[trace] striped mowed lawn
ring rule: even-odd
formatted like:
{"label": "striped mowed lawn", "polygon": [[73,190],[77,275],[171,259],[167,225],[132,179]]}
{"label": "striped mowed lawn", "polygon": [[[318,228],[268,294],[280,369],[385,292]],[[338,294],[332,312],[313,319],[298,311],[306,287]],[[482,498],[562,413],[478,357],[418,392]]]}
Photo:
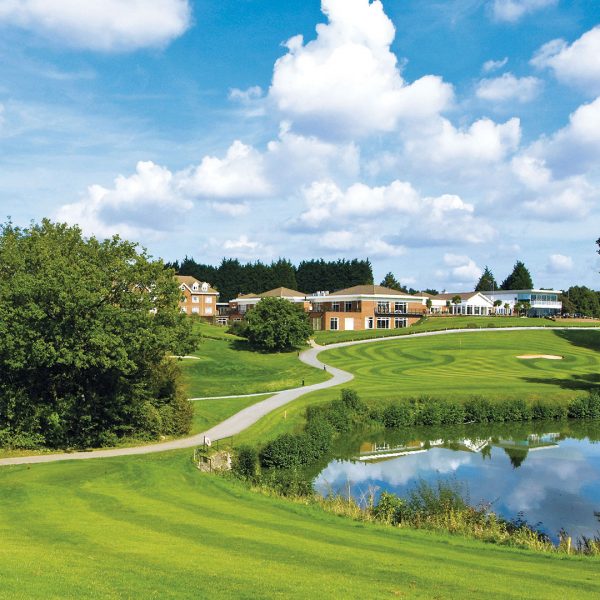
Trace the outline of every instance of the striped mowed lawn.
{"label": "striped mowed lawn", "polygon": [[55,598],[337,598],[514,598],[596,598],[600,596],[599,559],[565,558],[473,542],[463,538],[360,523],[324,513],[319,508],[255,494],[230,479],[200,474],[191,463],[188,451],[160,455],[0,468],[0,598],[18,599]]}
{"label": "striped mowed lawn", "polygon": [[[373,399],[401,398],[428,395],[441,398],[467,398],[474,395],[481,395],[491,399],[522,398],[527,400],[544,399],[564,401],[594,386],[600,385],[600,331],[553,330],[541,331],[506,331],[493,330],[460,333],[418,338],[409,337],[398,340],[355,345],[325,351],[318,356],[325,362],[356,374],[350,385],[366,398]],[[546,354],[562,356],[562,360],[533,359],[525,360],[516,357],[528,354]]]}

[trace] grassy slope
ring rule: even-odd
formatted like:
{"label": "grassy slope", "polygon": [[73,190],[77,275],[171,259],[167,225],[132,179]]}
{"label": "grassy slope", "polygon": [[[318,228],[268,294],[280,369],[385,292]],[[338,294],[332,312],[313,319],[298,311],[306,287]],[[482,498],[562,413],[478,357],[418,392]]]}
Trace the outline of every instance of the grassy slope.
{"label": "grassy slope", "polygon": [[[251,351],[246,342],[234,336],[227,337],[222,328],[203,325],[202,333],[204,337],[195,355],[199,359],[184,359],[180,361],[186,387],[189,397],[203,397],[277,391],[300,386],[303,379],[307,385],[325,380],[330,375],[301,363],[298,359],[296,351],[268,354]],[[218,333],[225,337],[215,339]]]}
{"label": "grassy slope", "polygon": [[597,559],[567,559],[486,545],[455,537],[356,523],[302,505],[254,494],[234,482],[198,473],[189,462],[189,451],[160,455],[0,469],[0,582],[0,597],[13,599],[58,598],[258,598],[400,597],[405,598],[597,598],[600,594]]}
{"label": "grassy slope", "polygon": [[[401,398],[428,395],[444,398],[464,399],[476,395],[483,395],[489,399],[522,398],[531,400],[536,398],[564,402],[600,382],[600,331],[497,331],[476,333],[454,333],[446,335],[365,344],[323,351],[319,356],[324,362],[355,373],[355,379],[346,386],[356,389],[362,398],[373,404]],[[303,424],[305,406],[331,400],[339,396],[339,388],[335,387],[305,396],[265,417],[238,437],[239,442],[255,443],[272,438],[285,431],[299,430]],[[517,355],[528,353],[558,354],[566,357],[560,361],[516,359]]]}
{"label": "grassy slope", "polygon": [[423,322],[408,328],[396,329],[378,329],[359,331],[319,331],[314,333],[314,338],[317,343],[325,345],[339,342],[402,335],[409,335],[420,332],[467,328],[485,328],[490,326],[501,327],[600,327],[600,320],[578,320],[566,319],[554,321],[538,318],[498,317],[481,317],[459,316],[457,317],[429,317]]}
{"label": "grassy slope", "polygon": [[230,398],[215,400],[205,400],[193,402],[194,414],[191,434],[195,434],[204,431],[213,426],[219,423],[245,408],[268,398],[268,394],[259,396],[236,398]]}

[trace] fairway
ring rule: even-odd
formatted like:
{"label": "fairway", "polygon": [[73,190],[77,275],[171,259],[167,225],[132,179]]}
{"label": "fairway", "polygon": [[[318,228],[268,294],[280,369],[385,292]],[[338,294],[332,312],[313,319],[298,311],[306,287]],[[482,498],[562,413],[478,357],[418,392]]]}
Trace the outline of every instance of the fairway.
{"label": "fairway", "polygon": [[326,380],[329,376],[324,372],[306,365],[299,360],[297,351],[276,353],[263,353],[250,350],[247,342],[237,339],[220,339],[204,338],[194,355],[197,359],[184,359],[179,362],[184,378],[186,393],[190,398],[226,395],[240,395],[252,393],[277,391],[301,386],[303,381],[308,385]]}
{"label": "fairway", "polygon": [[[493,331],[471,332],[361,344],[324,351],[318,357],[325,362],[351,372],[356,376],[351,385],[364,399],[381,400],[428,395],[440,398],[465,399],[476,394],[491,399],[519,398],[526,399],[566,400],[600,382],[600,332],[567,330],[522,331]],[[535,359],[523,360],[516,357],[529,354],[542,354],[563,356],[562,360]]]}
{"label": "fairway", "polygon": [[191,464],[189,451],[161,455],[6,468],[0,469],[0,532],[0,599],[83,598],[395,598],[596,598],[600,593],[597,559],[568,559],[488,545],[455,537],[363,524],[323,513],[320,509],[256,494],[224,478],[200,474]]}

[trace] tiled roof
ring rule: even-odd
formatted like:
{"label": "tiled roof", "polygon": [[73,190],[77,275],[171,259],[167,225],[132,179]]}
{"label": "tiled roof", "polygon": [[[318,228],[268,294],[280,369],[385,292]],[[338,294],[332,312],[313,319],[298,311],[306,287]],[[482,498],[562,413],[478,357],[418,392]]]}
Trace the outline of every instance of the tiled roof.
{"label": "tiled roof", "polygon": [[[185,284],[190,290],[194,283],[198,284],[200,286],[205,282],[201,282],[192,276],[182,275],[176,275],[176,280],[181,284]],[[219,294],[219,292],[213,288],[207,282],[208,289],[204,291],[200,290],[196,290],[199,292],[211,294]]]}
{"label": "tiled roof", "polygon": [[358,285],[338,291],[328,295],[329,296],[365,295],[386,296],[386,295],[393,296],[410,296],[407,293],[396,290],[378,285]]}
{"label": "tiled roof", "polygon": [[279,287],[272,290],[267,291],[260,294],[259,293],[259,297],[305,297],[308,295],[299,291],[284,287]]}
{"label": "tiled roof", "polygon": [[455,296],[459,296],[463,300],[468,300],[477,295],[481,292],[473,291],[471,292],[459,292],[438,294],[437,296],[431,296],[432,299],[439,300],[452,300]]}

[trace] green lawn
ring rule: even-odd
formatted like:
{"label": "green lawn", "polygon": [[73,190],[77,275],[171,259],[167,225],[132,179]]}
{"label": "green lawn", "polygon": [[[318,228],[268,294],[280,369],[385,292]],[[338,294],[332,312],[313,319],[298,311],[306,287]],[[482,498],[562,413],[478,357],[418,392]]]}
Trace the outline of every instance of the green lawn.
{"label": "green lawn", "polygon": [[596,598],[600,596],[599,559],[559,557],[487,545],[457,537],[364,524],[326,514],[317,508],[255,494],[224,478],[200,474],[190,462],[190,451],[158,455],[4,468],[0,469],[0,599],[175,598],[444,598],[549,598]]}
{"label": "green lawn", "polygon": [[[361,397],[372,405],[409,397],[429,396],[463,400],[478,394],[490,399],[522,398],[527,400],[542,399],[550,401],[564,402],[600,383],[600,331],[503,331],[468,333],[452,333],[445,335],[368,343],[323,351],[318,357],[326,363],[354,373],[356,379],[345,385],[358,391]],[[238,436],[238,442],[261,443],[287,431],[301,430],[306,406],[339,398],[340,388],[336,387],[307,395],[269,414]],[[564,356],[563,360],[553,361],[541,359],[523,360],[515,357],[523,354],[554,354]]]}
{"label": "green lawn", "polygon": [[[423,395],[445,398],[463,399],[474,395],[483,395],[491,399],[520,398],[528,400],[536,399],[565,400],[600,383],[600,331],[505,331],[462,333],[356,345],[324,351],[319,357],[325,362],[349,371],[356,375],[351,385],[366,399],[390,399]],[[563,360],[524,360],[516,357],[525,354],[546,354],[564,356]]]}
{"label": "green lawn", "polygon": [[330,377],[327,373],[308,366],[298,360],[297,351],[270,354],[251,351],[245,341],[237,339],[220,339],[204,338],[194,355],[198,359],[184,359],[180,361],[184,377],[188,397],[205,397],[225,395],[239,395],[262,392],[269,392],[301,386],[304,379],[306,385],[322,381]]}
{"label": "green lawn", "polygon": [[505,327],[600,327],[600,320],[578,320],[566,319],[554,321],[548,319],[538,318],[498,317],[482,317],[458,316],[456,317],[429,317],[422,322],[407,328],[397,329],[377,329],[358,331],[316,331],[313,337],[317,343],[324,345],[340,342],[403,335],[409,335],[422,332],[449,329],[472,328]]}

